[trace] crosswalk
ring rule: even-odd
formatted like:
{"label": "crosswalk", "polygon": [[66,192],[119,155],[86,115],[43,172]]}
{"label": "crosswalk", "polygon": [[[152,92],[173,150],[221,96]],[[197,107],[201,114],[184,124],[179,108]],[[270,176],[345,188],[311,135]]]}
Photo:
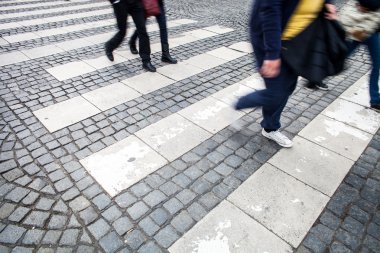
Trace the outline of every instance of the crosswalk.
{"label": "crosswalk", "polygon": [[[295,144],[292,149],[281,150],[226,199],[169,248],[169,252],[290,252],[299,245],[352,166],[358,159],[380,126],[380,115],[366,108],[368,100],[367,75],[352,86],[302,130],[294,139]],[[111,197],[115,197],[148,176],[186,154],[241,118],[252,112],[252,110],[236,111],[231,107],[237,98],[253,91],[266,88],[257,72],[184,108],[138,130],[129,136],[85,157],[79,161],[86,170]],[[156,73],[142,73],[82,94],[37,110],[33,113],[49,132],[53,133],[123,104],[177,83],[251,55],[252,51],[250,44],[243,40],[239,42],[226,43],[210,50],[182,60],[178,64],[159,67]],[[111,62],[104,56],[82,59],[44,68],[56,82],[68,82],[72,79],[137,59],[139,55],[132,55],[127,49],[115,50],[115,61]],[[62,53],[103,43],[111,37],[114,32],[106,32],[68,41],[53,43],[27,50],[20,50],[2,54],[0,66],[4,66]],[[89,29],[105,27],[114,24],[115,20],[108,18],[103,20],[1,37],[0,44],[14,43]],[[195,28],[170,38],[171,49],[212,38],[217,39],[234,32],[231,28],[215,25]],[[19,27],[62,21],[66,19],[112,14],[112,9],[84,12],[40,19],[6,23],[0,29],[13,29]],[[79,1],[84,5],[63,7],[61,11],[75,11],[80,6],[90,8],[109,6],[108,2]],[[168,27],[178,27],[198,23],[190,19],[175,19],[168,21]],[[42,9],[22,12],[23,17],[58,12]],[[30,6],[48,6],[54,2],[35,3],[29,0]],[[152,53],[161,52],[160,43],[152,44]],[[148,25],[148,31],[158,31],[157,24]],[[0,18],[13,18],[16,13],[2,14]]]}

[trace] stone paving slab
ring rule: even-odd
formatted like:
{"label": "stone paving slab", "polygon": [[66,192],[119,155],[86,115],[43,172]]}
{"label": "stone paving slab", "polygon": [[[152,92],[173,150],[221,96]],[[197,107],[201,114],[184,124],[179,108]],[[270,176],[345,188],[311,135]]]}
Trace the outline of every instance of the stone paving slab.
{"label": "stone paving slab", "polygon": [[352,160],[355,161],[359,158],[361,154],[372,138],[370,134],[325,116],[320,115],[310,122],[307,129],[302,129],[299,135],[326,148],[331,150]]}
{"label": "stone paving slab", "polygon": [[298,247],[318,216],[324,208],[328,201],[328,197],[301,182],[286,174],[280,170],[268,164],[264,164],[259,170],[228,197],[229,201],[279,236],[294,247]]}
{"label": "stone paving slab", "polygon": [[18,63],[20,62],[29,60],[29,58],[27,56],[20,52],[12,52],[10,53],[2,54],[2,56],[0,59],[0,66],[3,66]]}
{"label": "stone paving slab", "polygon": [[80,161],[86,169],[100,184],[107,192],[110,196],[114,196],[123,190],[131,186],[159,168],[165,165],[167,161],[146,144],[134,136],[131,136],[107,148]]}
{"label": "stone paving slab", "polygon": [[299,180],[327,195],[331,197],[334,193],[345,177],[347,173],[354,163],[353,161],[337,154],[314,143],[299,137],[293,138],[294,146],[292,149],[283,149],[268,161],[272,165]]}
{"label": "stone paving slab", "polygon": [[236,43],[228,47],[229,48],[239,51],[247,53],[252,53],[253,51],[251,43],[247,42],[240,42]]}
{"label": "stone paving slab", "polygon": [[147,72],[122,81],[123,83],[132,88],[136,90],[142,94],[147,94],[172,84],[175,82],[173,79],[170,79],[158,73],[149,73]]}
{"label": "stone paving slab", "polygon": [[343,93],[341,98],[351,102],[353,102],[363,106],[369,106],[370,97],[369,94],[369,84],[368,86],[369,79],[367,75],[365,75],[357,82],[348,89]]}
{"label": "stone paving slab", "polygon": [[376,112],[368,108],[364,108],[363,106],[350,102],[340,99],[335,100],[322,114],[340,121],[349,125],[357,128],[372,134],[376,133],[379,128],[380,122],[380,115]]}
{"label": "stone paving slab", "polygon": [[195,124],[214,134],[218,132],[228,126],[235,121],[245,114],[242,112],[237,112],[230,107],[230,105],[220,101],[212,97],[209,97],[194,104],[178,112],[182,116],[193,122]]}
{"label": "stone paving slab", "polygon": [[96,70],[95,68],[86,63],[82,62],[74,62],[66,64],[63,66],[57,66],[46,70],[48,72],[58,80],[61,81],[74,77],[75,77],[84,73],[88,73]]}
{"label": "stone paving slab", "polygon": [[173,253],[188,252],[197,252],[201,253],[212,252],[265,252],[288,253],[292,252],[292,248],[285,242],[232,204],[227,201],[223,201],[203,219],[198,223],[187,233],[173,245],[169,248],[169,252]]}
{"label": "stone paving slab", "polygon": [[62,128],[62,126],[68,126],[74,124],[74,123],[99,113],[101,111],[81,96],[73,98],[69,102],[65,101],[33,112],[36,117],[43,123],[50,132],[53,132],[57,130]]}
{"label": "stone paving slab", "polygon": [[188,120],[177,114],[174,114],[137,132],[136,135],[138,137],[171,162],[185,153],[201,143],[205,140],[212,136],[211,134]]}
{"label": "stone paving slab", "polygon": [[[114,107],[118,105],[134,99],[142,95],[138,92],[122,83],[115,83],[102,88],[97,89],[93,91],[83,94],[82,96],[91,103],[98,108],[103,111]],[[78,107],[77,110],[81,110]]]}
{"label": "stone paving slab", "polygon": [[[31,59],[34,59],[47,56],[54,54],[60,53],[64,52],[64,50],[54,45],[46,45],[48,46],[44,46],[26,50],[22,50],[21,52]],[[64,72],[63,70],[62,72]]]}
{"label": "stone paving slab", "polygon": [[194,66],[183,62],[179,62],[178,64],[174,65],[167,65],[158,69],[157,68],[157,72],[167,77],[177,81],[188,78],[194,75],[201,73],[204,70],[202,69]]}

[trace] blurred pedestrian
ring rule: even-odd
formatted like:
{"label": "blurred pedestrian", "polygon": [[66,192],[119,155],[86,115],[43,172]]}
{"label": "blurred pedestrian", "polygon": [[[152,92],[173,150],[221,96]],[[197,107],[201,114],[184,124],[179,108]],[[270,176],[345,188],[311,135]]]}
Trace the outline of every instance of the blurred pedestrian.
{"label": "blurred pedestrian", "polygon": [[145,18],[144,9],[141,0],[108,0],[111,2],[117,22],[118,31],[110,40],[106,42],[105,47],[106,56],[110,61],[114,61],[113,51],[121,44],[126,35],[127,29],[127,21],[128,15],[131,15],[136,27],[137,32],[139,37],[140,55],[143,64],[142,65],[144,69],[151,72],[155,72],[156,68],[151,64],[151,60],[150,56],[151,52],[150,47],[149,37],[146,30],[145,23]]}
{"label": "blurred pedestrian", "polygon": [[[158,0],[158,2],[160,10],[160,14],[155,16],[157,22],[159,26],[161,44],[162,52],[162,61],[167,63],[176,64],[177,60],[172,57],[171,56],[169,50],[168,35],[166,19],[166,14],[165,10],[164,1],[162,0]],[[137,30],[136,30],[129,40],[129,44],[130,48],[132,54],[138,54],[138,51],[136,45],[136,41],[138,37],[138,33]]]}
{"label": "blurred pedestrian", "polygon": [[256,0],[253,6],[250,23],[250,30],[251,40],[256,58],[257,63],[265,83],[266,89],[257,91],[240,98],[234,108],[238,110],[254,107],[262,107],[263,119],[261,123],[262,128],[262,135],[274,141],[284,147],[290,147],[294,144],[290,139],[280,132],[280,117],[289,97],[293,92],[296,86],[298,77],[289,65],[281,59],[281,53],[282,41],[289,40],[301,33],[304,29],[318,17],[324,5],[331,12],[335,11],[330,1],[318,0]]}
{"label": "blurred pedestrian", "polygon": [[358,0],[357,2],[356,9],[348,8],[342,13],[340,20],[347,32],[349,39],[348,43],[349,45],[349,52],[350,54],[363,44],[368,50],[372,64],[372,68],[369,81],[370,107],[376,110],[380,111],[379,77],[380,59],[380,37],[379,33],[380,23],[380,0]]}

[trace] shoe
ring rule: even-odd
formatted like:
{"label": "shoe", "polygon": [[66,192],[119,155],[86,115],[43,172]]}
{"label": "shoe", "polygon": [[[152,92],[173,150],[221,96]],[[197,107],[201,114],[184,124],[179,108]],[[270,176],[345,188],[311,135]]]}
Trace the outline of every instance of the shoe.
{"label": "shoe", "polygon": [[376,104],[371,104],[371,106],[370,107],[375,110],[375,111],[380,112],[380,102]]}
{"label": "shoe", "polygon": [[317,83],[315,84],[318,89],[325,90],[325,91],[329,90],[328,84],[327,86],[325,83],[321,82],[319,83]]}
{"label": "shoe", "polygon": [[178,61],[172,57],[171,56],[169,50],[169,45],[167,44],[163,45],[162,46],[162,56],[161,60],[164,62],[172,64],[177,64]]}
{"label": "shoe", "polygon": [[318,89],[318,88],[315,83],[311,82],[308,82],[304,87],[309,90],[313,91]]}
{"label": "shoe", "polygon": [[143,68],[148,71],[151,72],[156,72],[156,68],[152,65],[150,61],[146,62],[143,62]]}
{"label": "shoe", "polygon": [[134,43],[129,43],[130,50],[132,54],[138,54],[139,53],[136,47],[136,44]]}
{"label": "shoe", "polygon": [[269,133],[262,129],[262,135],[265,137],[274,141],[278,144],[283,147],[289,148],[293,146],[293,142],[279,131],[279,130],[269,132]]}
{"label": "shoe", "polygon": [[107,57],[110,61],[114,61],[114,57],[112,51],[106,43],[105,48],[105,53]]}

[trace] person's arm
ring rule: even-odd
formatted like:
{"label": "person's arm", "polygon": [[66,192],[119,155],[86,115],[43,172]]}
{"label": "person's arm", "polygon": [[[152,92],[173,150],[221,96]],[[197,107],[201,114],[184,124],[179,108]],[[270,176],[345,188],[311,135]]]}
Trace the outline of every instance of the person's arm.
{"label": "person's arm", "polygon": [[281,43],[282,9],[281,0],[262,0],[260,7],[259,13],[260,17],[264,40],[264,48],[265,52],[263,65],[260,70],[261,75],[266,78],[273,78],[277,76],[280,72],[281,64],[280,54],[281,50]]}

